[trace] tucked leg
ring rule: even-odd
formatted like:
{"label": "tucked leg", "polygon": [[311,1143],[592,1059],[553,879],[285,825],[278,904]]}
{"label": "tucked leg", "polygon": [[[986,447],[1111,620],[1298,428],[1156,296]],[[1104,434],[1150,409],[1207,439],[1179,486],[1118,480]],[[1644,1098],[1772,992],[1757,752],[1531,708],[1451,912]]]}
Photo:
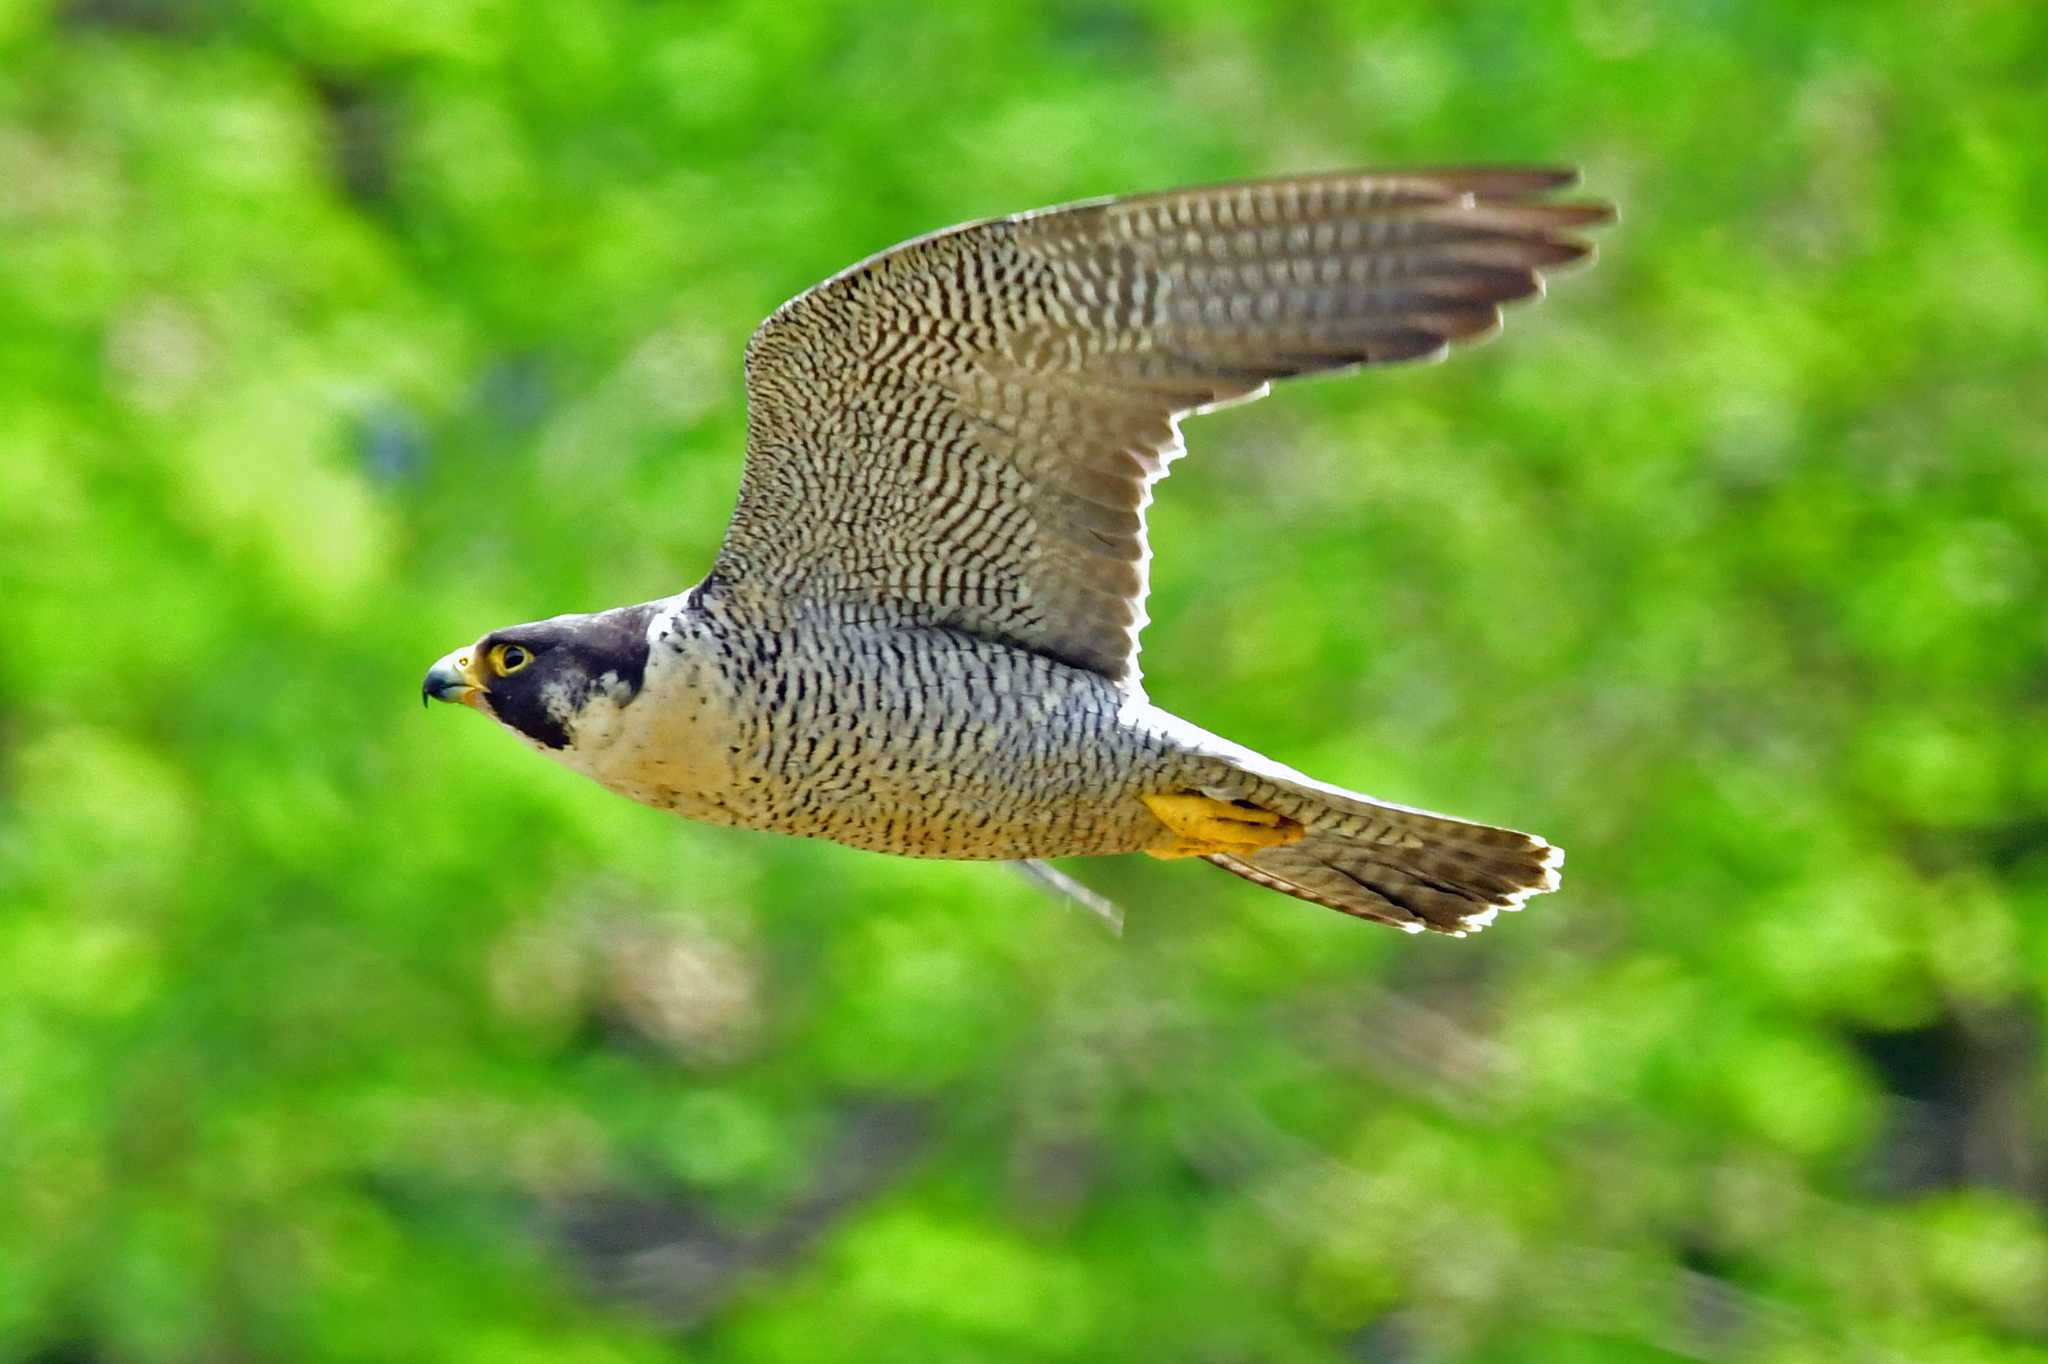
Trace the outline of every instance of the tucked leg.
{"label": "tucked leg", "polygon": [[1173,838],[1145,851],[1158,858],[1204,857],[1223,854],[1246,857],[1264,848],[1294,843],[1306,834],[1301,824],[1268,810],[1218,799],[1193,791],[1144,795],[1140,797]]}

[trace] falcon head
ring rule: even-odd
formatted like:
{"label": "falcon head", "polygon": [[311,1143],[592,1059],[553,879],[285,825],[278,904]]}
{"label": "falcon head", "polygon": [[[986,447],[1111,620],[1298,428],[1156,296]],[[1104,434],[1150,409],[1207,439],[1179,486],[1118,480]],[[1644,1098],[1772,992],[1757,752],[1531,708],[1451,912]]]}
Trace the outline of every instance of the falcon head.
{"label": "falcon head", "polygon": [[610,717],[639,695],[649,656],[647,627],[653,608],[645,604],[593,614],[567,615],[492,631],[471,645],[443,656],[428,672],[422,686],[422,699],[457,702],[479,710],[544,750],[564,750],[577,744],[579,728],[600,708]]}

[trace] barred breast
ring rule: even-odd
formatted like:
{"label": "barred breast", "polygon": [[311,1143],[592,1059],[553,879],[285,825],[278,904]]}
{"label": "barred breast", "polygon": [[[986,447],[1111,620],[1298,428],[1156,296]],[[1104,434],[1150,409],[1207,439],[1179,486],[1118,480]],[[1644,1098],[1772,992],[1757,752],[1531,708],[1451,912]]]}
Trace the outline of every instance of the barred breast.
{"label": "barred breast", "polygon": [[1159,828],[1137,796],[1173,772],[1181,747],[1144,701],[1099,674],[951,629],[893,627],[846,616],[763,623],[727,613],[701,600],[655,619],[644,691],[614,716],[579,727],[577,744],[560,759],[628,798],[697,820],[836,841],[871,850],[919,857],[1004,859],[1130,852],[1158,838]]}

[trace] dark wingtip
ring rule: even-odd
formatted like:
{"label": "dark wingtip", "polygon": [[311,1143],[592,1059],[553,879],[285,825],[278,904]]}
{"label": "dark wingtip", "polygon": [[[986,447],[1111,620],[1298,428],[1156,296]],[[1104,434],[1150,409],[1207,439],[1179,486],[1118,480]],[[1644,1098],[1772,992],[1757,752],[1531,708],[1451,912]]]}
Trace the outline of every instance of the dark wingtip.
{"label": "dark wingtip", "polygon": [[1571,188],[1580,183],[1581,175],[1576,167],[1499,165],[1495,166],[1436,166],[1389,172],[1394,176],[1428,181],[1442,188],[1489,198],[1518,198]]}

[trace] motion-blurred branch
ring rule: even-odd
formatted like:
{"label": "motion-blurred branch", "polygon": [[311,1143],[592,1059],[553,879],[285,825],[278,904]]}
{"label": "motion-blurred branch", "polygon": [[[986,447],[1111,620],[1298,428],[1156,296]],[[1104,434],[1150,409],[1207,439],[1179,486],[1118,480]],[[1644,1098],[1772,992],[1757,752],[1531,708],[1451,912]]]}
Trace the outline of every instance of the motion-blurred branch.
{"label": "motion-blurred branch", "polygon": [[1121,907],[1060,870],[1047,860],[1031,859],[1007,863],[1031,882],[1057,899],[1079,906],[1094,914],[1104,922],[1113,936],[1122,938],[1125,916]]}
{"label": "motion-blurred branch", "polygon": [[748,1278],[789,1264],[857,1207],[888,1187],[927,1141],[928,1104],[872,1098],[849,1102],[842,1111],[838,1133],[816,1163],[810,1189],[750,1225],[735,1225],[716,1216],[696,1201],[676,1193],[633,1194],[622,1191],[567,1200],[554,1211],[558,1234],[576,1255],[599,1293],[626,1303],[676,1328],[686,1328],[716,1311]]}

